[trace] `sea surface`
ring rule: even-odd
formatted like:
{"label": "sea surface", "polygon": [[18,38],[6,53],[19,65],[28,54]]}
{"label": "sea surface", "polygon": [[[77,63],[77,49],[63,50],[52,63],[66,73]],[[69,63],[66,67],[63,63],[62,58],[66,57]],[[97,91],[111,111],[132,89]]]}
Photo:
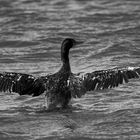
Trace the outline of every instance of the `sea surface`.
{"label": "sea surface", "polygon": [[[97,70],[108,69],[117,67],[136,66],[140,66],[140,0],[0,0],[0,72],[4,71],[26,73],[34,75],[34,76],[45,75],[56,72],[61,67],[60,52],[61,42],[67,37],[73,38],[77,40],[82,40],[84,43],[72,49],[70,53],[70,59],[72,72],[91,72]],[[73,99],[71,103],[71,109],[51,112],[45,111],[44,95],[33,98],[29,96],[20,96],[14,93],[0,93],[0,140],[71,140],[140,140],[140,79],[137,79],[113,89],[101,91],[88,92],[86,95],[79,99]]]}

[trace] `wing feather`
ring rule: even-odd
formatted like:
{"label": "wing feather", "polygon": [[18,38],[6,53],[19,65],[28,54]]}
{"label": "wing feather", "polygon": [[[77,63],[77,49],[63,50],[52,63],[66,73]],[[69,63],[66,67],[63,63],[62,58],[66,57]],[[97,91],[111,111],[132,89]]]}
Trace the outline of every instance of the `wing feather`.
{"label": "wing feather", "polygon": [[[95,71],[90,73],[87,73],[81,76],[77,74],[77,76],[73,75],[74,78],[70,78],[70,82],[71,84],[70,88],[73,89],[75,87],[76,87],[73,91],[72,89],[73,95],[72,93],[73,97],[80,97],[88,91],[97,90],[109,89],[112,88],[117,87],[121,84],[130,82],[129,81],[129,79],[135,78],[139,78],[140,76],[140,67],[130,67],[126,68],[117,68],[106,70]],[[79,81],[80,78],[80,83]],[[84,92],[81,92],[82,91]],[[81,93],[78,93],[79,92]]]}
{"label": "wing feather", "polygon": [[4,73],[0,73],[0,91],[7,92],[15,92],[20,94],[21,95],[25,95],[25,94],[27,95],[38,96],[44,92],[45,90],[45,86],[44,81],[40,78],[36,78],[31,75],[19,73],[15,73],[5,72]]}
{"label": "wing feather", "polygon": [[89,80],[94,81],[95,79],[99,79],[100,82],[99,83],[96,89],[104,89],[118,87],[119,85],[124,83],[124,82],[128,83],[129,81],[129,79],[135,78],[139,78],[140,71],[139,70],[140,68],[136,68],[128,67],[129,68],[117,69],[113,69],[100,71],[96,71],[87,75],[90,75],[87,77],[85,73],[83,82],[87,81],[87,79],[91,79]]}
{"label": "wing feather", "polygon": [[68,80],[68,85],[71,91],[71,93],[72,97],[77,98],[78,97],[79,98],[85,93],[85,89],[82,83],[82,78],[78,77],[78,75],[72,74],[71,74]]}

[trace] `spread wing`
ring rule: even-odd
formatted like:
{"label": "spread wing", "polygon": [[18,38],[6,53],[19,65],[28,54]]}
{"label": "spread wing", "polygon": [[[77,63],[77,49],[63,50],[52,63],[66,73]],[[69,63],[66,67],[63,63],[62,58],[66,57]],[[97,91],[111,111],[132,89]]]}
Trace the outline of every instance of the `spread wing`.
{"label": "spread wing", "polygon": [[73,93],[72,94],[73,97],[80,97],[88,91],[97,90],[109,89],[112,88],[117,87],[121,84],[130,82],[129,81],[129,79],[135,78],[139,78],[140,76],[140,67],[130,67],[126,68],[118,68],[106,70],[96,71],[89,73],[87,73],[81,76],[77,74],[77,75],[72,74],[72,76],[70,76],[69,83],[70,89],[71,89]]}
{"label": "spread wing", "polygon": [[34,76],[26,74],[19,73],[15,73],[5,72],[4,73],[0,73],[0,91],[7,92],[15,92],[20,94],[21,95],[25,95],[25,94],[27,95],[38,96],[44,92],[45,91],[45,87],[44,82],[42,78],[35,78]]}

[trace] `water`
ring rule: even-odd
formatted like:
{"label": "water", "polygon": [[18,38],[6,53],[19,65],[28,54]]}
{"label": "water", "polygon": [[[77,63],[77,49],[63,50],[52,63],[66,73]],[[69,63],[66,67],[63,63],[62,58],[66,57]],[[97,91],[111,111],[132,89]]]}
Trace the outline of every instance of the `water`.
{"label": "water", "polygon": [[[61,64],[60,59],[60,45],[63,39],[67,37],[71,37],[77,40],[83,40],[84,44],[73,49],[70,54],[71,66],[73,72],[92,72],[90,71],[126,66],[139,66],[140,50],[140,1],[138,0],[84,0],[73,0],[69,1],[65,0],[16,0],[12,1],[8,0],[0,0],[0,71],[12,71],[32,74],[36,76],[55,72],[59,69]],[[128,139],[140,139],[140,85],[139,80],[133,80],[129,83],[114,89],[95,92],[90,92],[80,99],[72,100],[72,109],[58,112],[46,112],[43,107],[44,103],[44,96],[33,98],[26,96],[21,97],[16,94],[2,93],[0,95],[0,140],[48,140],[54,140],[58,139],[62,140],[66,139],[77,140],[89,140],[93,139],[97,140],[110,139]]]}

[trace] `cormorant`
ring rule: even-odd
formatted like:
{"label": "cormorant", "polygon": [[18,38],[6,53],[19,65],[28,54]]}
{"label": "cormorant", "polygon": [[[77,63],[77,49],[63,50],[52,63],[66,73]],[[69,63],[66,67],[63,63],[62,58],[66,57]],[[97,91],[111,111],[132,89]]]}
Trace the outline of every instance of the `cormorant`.
{"label": "cormorant", "polygon": [[43,93],[46,92],[47,101],[48,109],[53,109],[59,105],[63,108],[67,107],[69,102],[70,101],[72,97],[77,98],[79,98],[87,92],[85,91],[97,90],[101,90],[116,87],[120,84],[127,83],[129,79],[134,78],[139,78],[140,72],[140,67],[117,68],[106,70],[95,71],[90,73],[85,73],[85,74],[81,76],[78,74],[72,74],[71,69],[69,61],[69,50],[76,45],[80,43],[71,38],[67,38],[62,42],[61,49],[61,56],[62,66],[59,71],[53,74],[39,77],[35,77],[31,75],[20,73],[8,72],[0,73],[0,91],[7,92],[13,92],[18,93],[21,95],[27,95],[38,96]]}

